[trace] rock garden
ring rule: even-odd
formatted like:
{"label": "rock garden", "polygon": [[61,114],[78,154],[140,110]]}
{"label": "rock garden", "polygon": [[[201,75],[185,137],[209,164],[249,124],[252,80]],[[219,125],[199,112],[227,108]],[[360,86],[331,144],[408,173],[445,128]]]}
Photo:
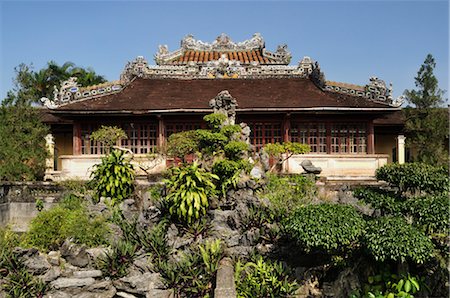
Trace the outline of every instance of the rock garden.
{"label": "rock garden", "polygon": [[309,163],[310,174],[285,176],[279,173],[283,162],[291,155],[308,152],[308,147],[300,144],[272,144],[256,155],[248,142],[248,132],[245,124],[235,125],[233,115],[217,111],[204,117],[210,128],[172,134],[163,153],[173,159],[173,164],[158,182],[144,190],[136,188],[134,169],[128,160],[133,157],[113,145],[121,135],[110,128],[98,132],[98,138],[110,139],[110,151],[96,167],[89,182],[72,183],[65,196],[52,208],[43,210],[38,201],[36,205],[41,211],[31,223],[27,232],[19,235],[7,229],[0,230],[0,297],[126,297],[389,297],[445,297],[449,296],[448,271],[448,175],[445,169],[421,164],[389,165],[377,170],[377,178],[382,182],[375,187],[345,188],[336,196],[326,196],[319,191],[314,173],[317,169]]}

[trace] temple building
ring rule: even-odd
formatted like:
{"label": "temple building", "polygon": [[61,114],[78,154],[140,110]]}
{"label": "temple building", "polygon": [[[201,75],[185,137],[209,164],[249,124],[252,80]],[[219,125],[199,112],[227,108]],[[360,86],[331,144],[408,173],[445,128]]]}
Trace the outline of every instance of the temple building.
{"label": "temple building", "polygon": [[[285,166],[285,170],[293,173],[303,171],[299,163],[306,158],[323,169],[321,175],[330,179],[364,179],[373,177],[376,169],[389,162],[404,162],[405,154],[401,110],[402,98],[392,99],[392,86],[375,77],[370,78],[365,86],[328,81],[317,62],[306,56],[295,65],[290,65],[291,55],[286,45],[279,46],[275,51],[266,50],[262,36],[257,33],[251,39],[236,43],[223,33],[212,43],[202,42],[189,35],[184,38],[179,49],[170,52],[167,46],[160,46],[154,57],[156,65],[150,65],[145,58],[140,56],[125,66],[119,80],[88,87],[80,87],[73,77],[55,89],[53,98],[42,98],[46,111],[45,121],[50,125],[52,134],[46,141],[54,154],[49,164],[48,176],[52,179],[88,178],[92,165],[99,162],[104,149],[101,145],[90,139],[90,134],[102,125],[115,125],[123,128],[129,137],[120,144],[135,153],[135,162],[145,164],[147,155],[159,146],[163,146],[169,136],[177,132],[205,127],[202,117],[214,111],[208,102],[224,90],[236,101],[236,123],[245,122],[251,129],[250,140],[256,151],[268,143],[292,141],[310,144],[311,150],[310,154],[295,156]],[[159,160],[156,165],[146,165],[155,172],[163,171],[167,161]]]}

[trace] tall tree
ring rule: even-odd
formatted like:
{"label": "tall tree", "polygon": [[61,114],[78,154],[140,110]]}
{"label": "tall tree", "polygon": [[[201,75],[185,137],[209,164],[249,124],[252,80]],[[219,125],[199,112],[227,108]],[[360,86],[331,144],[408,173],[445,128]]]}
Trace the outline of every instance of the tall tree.
{"label": "tall tree", "polygon": [[15,87],[8,92],[0,107],[0,180],[16,181],[21,180],[37,180],[42,179],[45,171],[45,160],[48,155],[45,138],[49,130],[40,120],[41,116],[40,109],[33,106],[40,103],[40,97],[53,97],[53,86],[60,86],[61,82],[72,76],[77,77],[82,86],[97,84],[106,81],[103,77],[98,75],[91,69],[83,69],[70,62],[66,62],[61,66],[51,60],[44,69],[34,71],[31,65],[21,64],[15,68],[16,74],[14,81]]}
{"label": "tall tree", "polygon": [[55,61],[49,61],[46,67],[38,71],[34,71],[32,65],[21,64],[15,68],[16,76],[14,80],[14,88],[7,95],[4,101],[5,104],[40,104],[40,98],[45,97],[51,98],[53,95],[54,86],[59,87],[61,83],[71,77],[76,77],[78,82],[82,86],[88,86],[102,83],[106,81],[104,77],[95,73],[95,71],[90,68],[84,68],[76,66],[73,62],[67,62],[62,65],[58,65]]}
{"label": "tall tree", "polygon": [[40,121],[40,115],[38,109],[24,104],[8,105],[4,105],[0,106],[0,134],[1,138],[0,145],[0,180],[15,181],[22,181],[39,180],[43,178],[45,170],[45,161],[48,154],[45,141],[45,137],[48,132],[48,127]]}
{"label": "tall tree", "polygon": [[409,103],[414,105],[414,108],[408,107],[405,111],[406,122],[405,125],[407,137],[407,145],[417,152],[417,160],[431,164],[442,164],[448,162],[449,118],[448,109],[441,107],[445,100],[443,99],[444,92],[438,87],[438,81],[434,73],[436,65],[435,61],[432,55],[428,54],[424,62],[420,68],[415,79],[415,84],[418,90],[405,90],[404,95],[406,96]]}

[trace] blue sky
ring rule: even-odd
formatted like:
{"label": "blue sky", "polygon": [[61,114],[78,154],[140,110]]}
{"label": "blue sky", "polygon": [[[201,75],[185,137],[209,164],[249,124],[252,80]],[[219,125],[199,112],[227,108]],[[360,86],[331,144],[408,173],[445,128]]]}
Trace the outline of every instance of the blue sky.
{"label": "blue sky", "polygon": [[11,87],[15,66],[21,63],[33,63],[35,69],[43,68],[50,59],[61,64],[69,60],[80,66],[90,67],[110,80],[117,80],[127,61],[141,54],[153,65],[153,56],[159,44],[167,44],[170,50],[177,49],[183,36],[190,33],[198,39],[209,42],[225,31],[235,42],[250,38],[255,31],[261,33],[269,50],[275,50],[277,45],[286,43],[293,56],[291,64],[296,64],[304,56],[309,56],[318,61],[328,80],[364,85],[372,75],[393,83],[395,96],[401,95],[404,89],[414,88],[414,76],[428,53],[433,54],[437,63],[436,74],[442,89],[448,90],[449,68],[449,1],[250,1],[184,1],[180,2],[130,1],[0,1],[1,21],[1,55],[0,100]]}

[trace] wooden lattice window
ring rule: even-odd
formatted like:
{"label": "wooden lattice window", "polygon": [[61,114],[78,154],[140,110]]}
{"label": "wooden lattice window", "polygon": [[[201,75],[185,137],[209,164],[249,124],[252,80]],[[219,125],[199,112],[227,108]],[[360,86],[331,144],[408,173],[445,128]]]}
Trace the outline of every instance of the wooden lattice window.
{"label": "wooden lattice window", "polygon": [[247,123],[251,130],[250,136],[250,140],[251,144],[255,146],[255,150],[259,150],[265,145],[271,143],[282,143],[282,131],[280,123],[264,122],[251,122]]}
{"label": "wooden lattice window", "polygon": [[367,131],[365,123],[352,123],[348,124],[344,123],[337,123],[331,125],[331,153],[367,153]]}
{"label": "wooden lattice window", "polygon": [[309,145],[312,153],[327,153],[327,127],[325,123],[292,123],[290,133],[291,141]]}
{"label": "wooden lattice window", "polygon": [[146,154],[151,152],[157,145],[157,123],[130,123],[122,125],[122,129],[124,130],[128,137],[129,138],[121,140],[121,146],[130,149],[133,153],[138,154]]}
{"label": "wooden lattice window", "polygon": [[96,142],[91,139],[91,135],[93,131],[97,130],[100,126],[99,124],[82,124],[81,127],[81,137],[80,135],[81,143],[81,154],[103,154],[105,153],[105,149],[103,145],[99,142]]}
{"label": "wooden lattice window", "polygon": [[[125,124],[107,124],[109,125],[121,127],[125,132],[128,138],[121,141],[121,147],[127,148],[136,154],[143,154],[150,153],[157,145],[157,133],[158,131],[156,123],[129,123]],[[81,143],[81,154],[102,154],[106,153],[105,147],[100,142],[94,142],[91,138],[92,132],[100,128],[101,124],[81,124],[81,133],[80,137]]]}
{"label": "wooden lattice window", "polygon": [[200,122],[184,122],[182,123],[167,123],[166,126],[166,137],[168,138],[171,134],[180,132],[184,131],[195,130],[200,129],[204,127],[204,124]]}

